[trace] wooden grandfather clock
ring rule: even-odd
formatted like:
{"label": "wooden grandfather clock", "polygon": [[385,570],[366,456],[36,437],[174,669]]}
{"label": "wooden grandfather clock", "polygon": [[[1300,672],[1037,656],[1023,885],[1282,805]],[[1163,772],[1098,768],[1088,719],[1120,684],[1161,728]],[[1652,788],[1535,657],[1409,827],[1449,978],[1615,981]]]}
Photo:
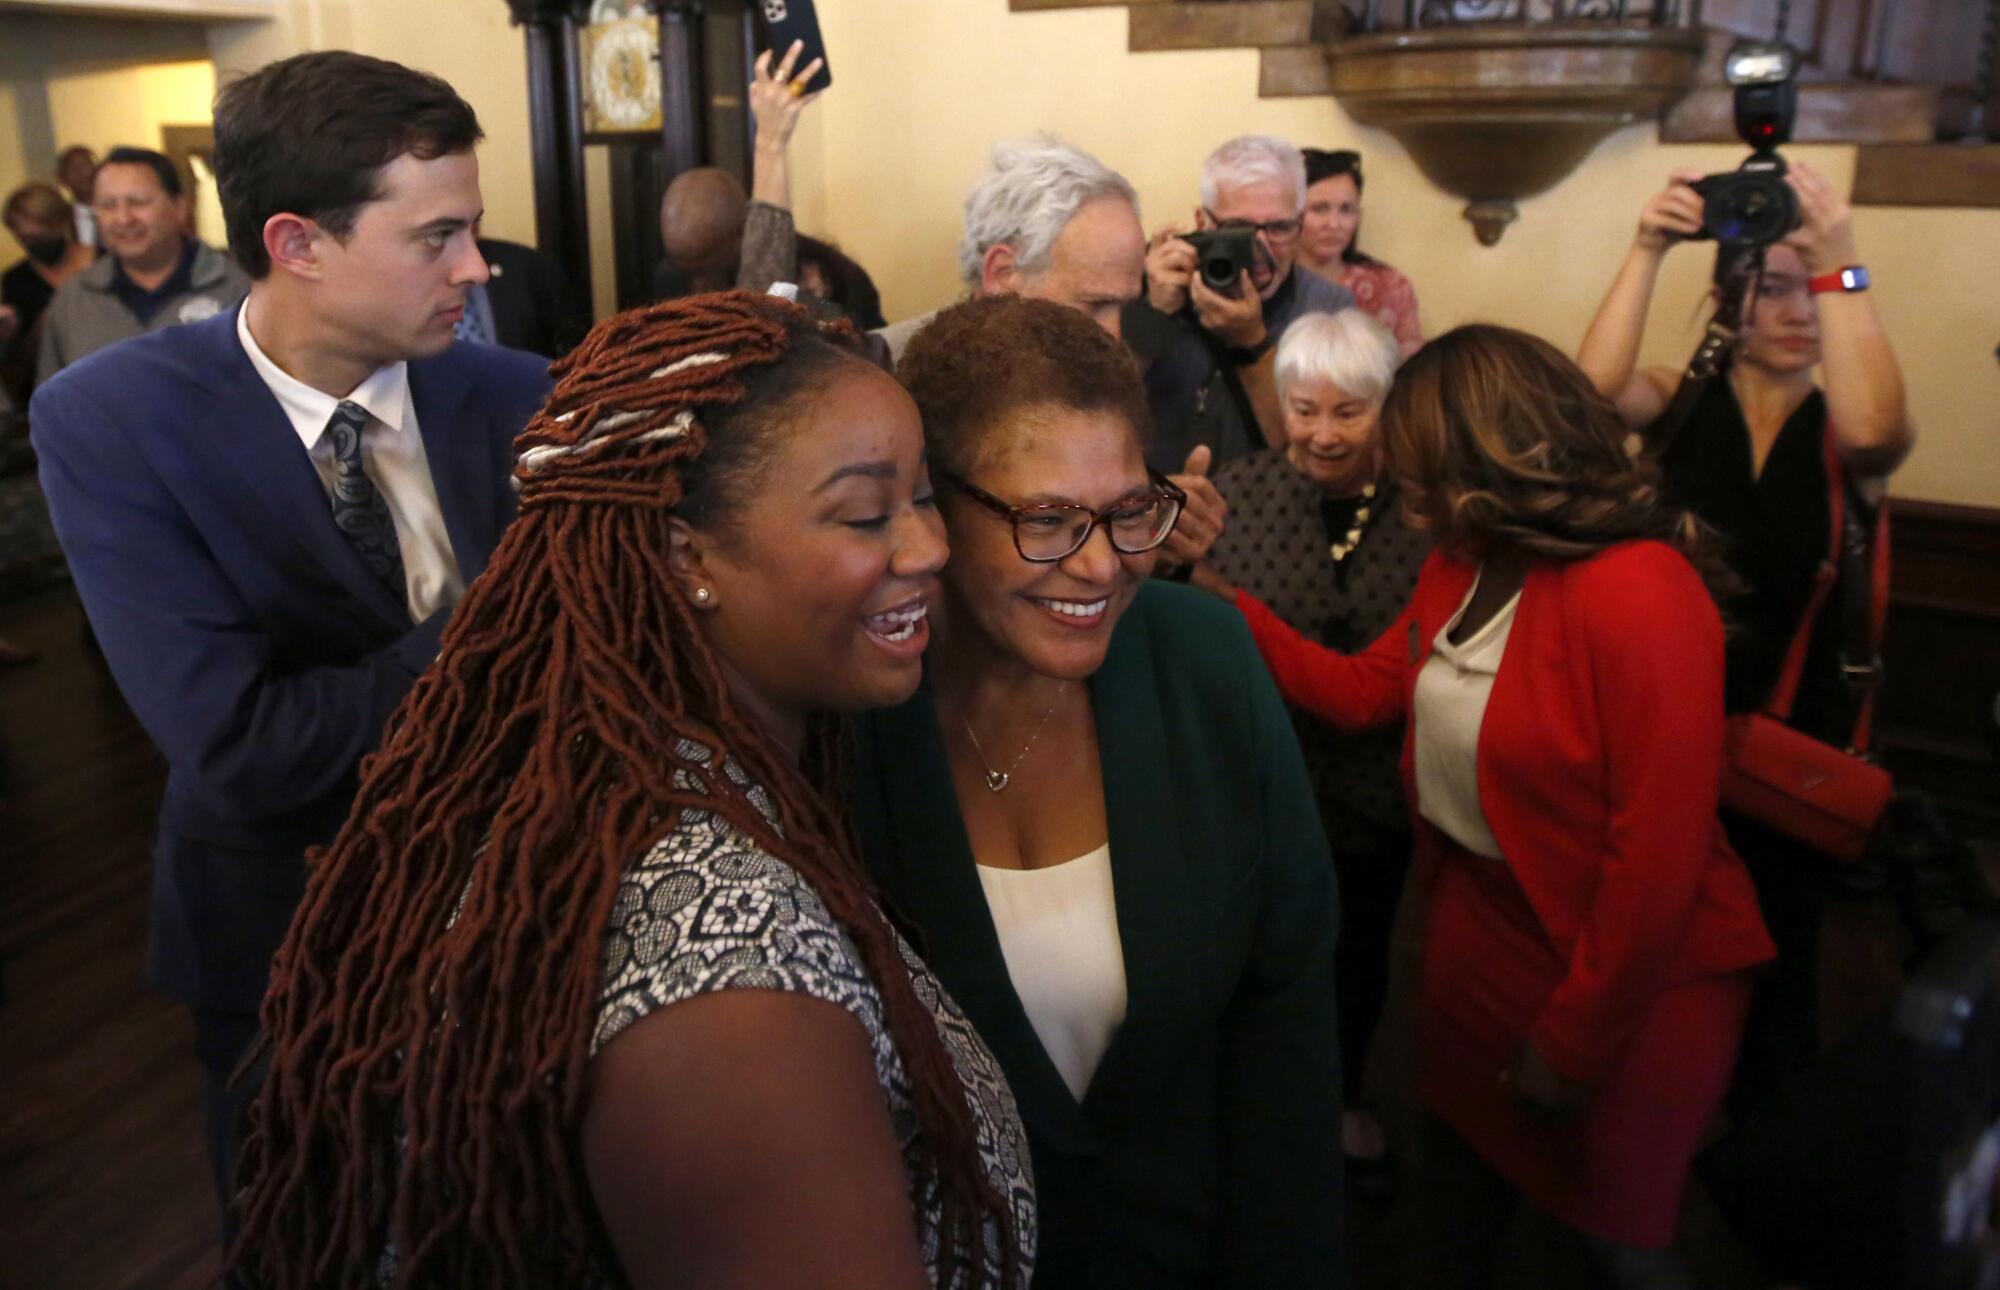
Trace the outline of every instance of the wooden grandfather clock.
{"label": "wooden grandfather clock", "polygon": [[652,300],[654,272],[661,259],[658,211],[666,185],[684,170],[711,164],[732,171],[748,186],[752,136],[746,94],[757,41],[756,7],[747,0],[506,0],[515,24],[523,28],[527,44],[531,135],[538,245],[561,264],[579,291],[588,295],[591,282],[589,215],[584,177],[586,148],[602,147],[609,163],[618,308],[630,308]]}

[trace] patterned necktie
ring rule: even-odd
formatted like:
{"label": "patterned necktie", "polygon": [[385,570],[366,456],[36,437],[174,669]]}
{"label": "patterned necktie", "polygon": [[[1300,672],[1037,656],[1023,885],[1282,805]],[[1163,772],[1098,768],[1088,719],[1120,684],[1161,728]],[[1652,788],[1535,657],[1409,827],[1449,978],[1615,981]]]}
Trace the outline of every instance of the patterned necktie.
{"label": "patterned necktie", "polygon": [[337,527],[360,556],[371,572],[389,588],[400,603],[407,595],[405,575],[394,524],[384,497],[364,468],[361,447],[362,434],[371,419],[368,411],[351,402],[340,402],[325,431],[332,444],[336,472],[331,509]]}

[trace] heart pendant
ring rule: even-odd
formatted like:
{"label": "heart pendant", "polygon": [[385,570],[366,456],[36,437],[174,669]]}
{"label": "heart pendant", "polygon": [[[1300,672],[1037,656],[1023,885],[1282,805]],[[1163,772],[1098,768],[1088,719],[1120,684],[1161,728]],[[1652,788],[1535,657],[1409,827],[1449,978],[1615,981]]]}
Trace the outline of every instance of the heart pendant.
{"label": "heart pendant", "polygon": [[1003,772],[988,770],[985,775],[985,784],[989,790],[996,793],[1004,789],[1009,784],[1009,775]]}

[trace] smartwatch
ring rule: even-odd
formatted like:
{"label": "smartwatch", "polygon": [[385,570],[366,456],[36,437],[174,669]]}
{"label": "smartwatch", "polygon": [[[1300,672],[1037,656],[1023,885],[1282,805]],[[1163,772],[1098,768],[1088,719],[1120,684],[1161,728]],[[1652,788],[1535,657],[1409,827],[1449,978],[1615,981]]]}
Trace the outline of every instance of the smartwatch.
{"label": "smartwatch", "polygon": [[1870,277],[1867,268],[1859,265],[1849,265],[1835,271],[1813,277],[1809,281],[1808,286],[1811,293],[1818,294],[1833,292],[1859,292],[1869,289]]}

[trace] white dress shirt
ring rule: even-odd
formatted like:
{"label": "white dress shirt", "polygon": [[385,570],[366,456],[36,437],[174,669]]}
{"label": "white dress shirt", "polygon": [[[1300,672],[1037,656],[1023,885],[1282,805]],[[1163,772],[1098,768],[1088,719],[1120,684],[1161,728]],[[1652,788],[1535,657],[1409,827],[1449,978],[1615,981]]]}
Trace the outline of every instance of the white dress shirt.
{"label": "white dress shirt", "polygon": [[249,330],[247,305],[238,311],[237,334],[252,364],[285,413],[316,468],[331,505],[337,470],[332,444],[323,434],[341,401],[363,407],[371,419],[361,438],[365,470],[384,499],[393,520],[405,574],[407,603],[413,622],[422,622],[440,608],[454,607],[464,593],[464,581],[450,542],[410,396],[407,364],[401,361],[378,369],[341,400],[310,387],[281,370],[261,349]]}
{"label": "white dress shirt", "polygon": [[1496,861],[1504,858],[1481,807],[1477,764],[1479,739],[1494,682],[1500,668],[1520,597],[1518,592],[1469,639],[1455,645],[1449,640],[1477,589],[1477,580],[1464,601],[1436,636],[1433,653],[1420,672],[1414,695],[1413,761],[1419,813],[1469,851]]}
{"label": "white dress shirt", "polygon": [[1059,865],[1030,870],[977,867],[1013,987],[1039,1040],[1074,1098],[1081,1103],[1104,1054],[1125,1017],[1129,997],[1116,913],[1108,842],[1091,853]]}

